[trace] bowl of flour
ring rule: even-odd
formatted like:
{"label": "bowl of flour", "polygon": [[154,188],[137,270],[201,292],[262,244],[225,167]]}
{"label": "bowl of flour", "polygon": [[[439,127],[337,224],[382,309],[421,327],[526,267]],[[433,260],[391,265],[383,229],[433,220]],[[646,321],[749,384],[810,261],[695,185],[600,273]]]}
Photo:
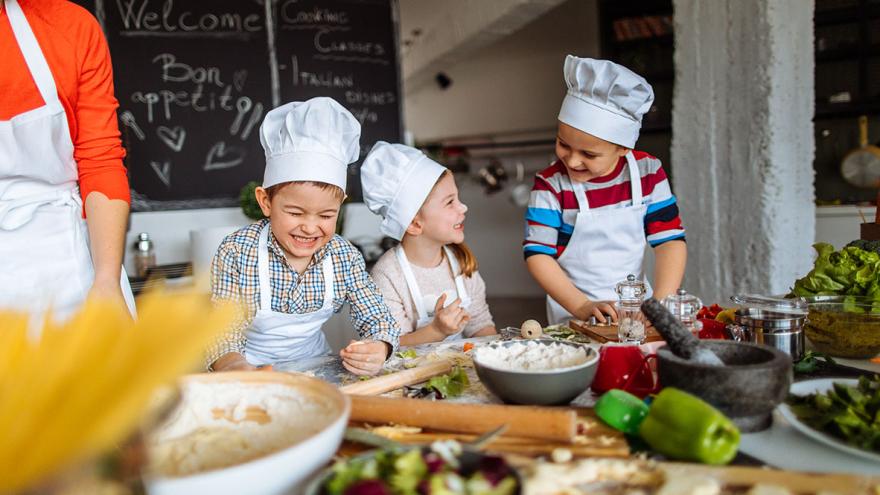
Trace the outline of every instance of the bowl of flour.
{"label": "bowl of flour", "polygon": [[598,362],[598,353],[592,348],[578,344],[547,339],[496,342],[475,348],[473,360],[477,375],[486,388],[506,403],[532,405],[560,405],[567,404],[590,387]]}
{"label": "bowl of flour", "polygon": [[182,400],[172,414],[145,439],[149,461],[145,483],[149,495],[167,495],[209,493],[213,495],[246,493],[277,494],[288,493],[331,459],[341,442],[350,412],[350,400],[335,387],[321,380],[303,375],[263,371],[204,374],[185,377],[180,384]]}

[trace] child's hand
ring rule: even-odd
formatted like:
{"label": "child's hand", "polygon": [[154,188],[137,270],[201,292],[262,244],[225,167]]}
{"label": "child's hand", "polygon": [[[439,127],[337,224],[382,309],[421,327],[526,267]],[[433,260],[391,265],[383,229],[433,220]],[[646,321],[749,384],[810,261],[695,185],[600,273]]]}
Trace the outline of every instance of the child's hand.
{"label": "child's hand", "polygon": [[608,301],[586,301],[578,310],[575,316],[582,320],[589,320],[591,316],[595,316],[598,322],[603,323],[607,323],[606,315],[610,316],[611,322],[616,323],[618,318],[614,305]]}
{"label": "child's hand", "polygon": [[388,352],[388,347],[383,341],[366,340],[368,341],[353,341],[345,348],[340,351],[340,355],[343,360],[343,366],[355,375],[375,375],[382,369]]}
{"label": "child's hand", "polygon": [[248,363],[243,355],[237,352],[230,352],[220,357],[212,364],[211,369],[216,372],[231,371],[250,371],[258,368]]}
{"label": "child's hand", "polygon": [[468,314],[464,309],[459,306],[461,302],[460,298],[455,299],[449,306],[444,307],[444,303],[447,297],[445,293],[439,297],[435,306],[433,324],[437,330],[445,336],[456,334],[468,322],[470,318]]}

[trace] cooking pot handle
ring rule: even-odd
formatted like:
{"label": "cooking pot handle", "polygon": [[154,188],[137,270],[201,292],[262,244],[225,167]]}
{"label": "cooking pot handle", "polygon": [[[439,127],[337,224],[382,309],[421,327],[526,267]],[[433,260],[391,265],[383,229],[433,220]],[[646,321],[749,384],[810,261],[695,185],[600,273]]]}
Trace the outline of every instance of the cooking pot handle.
{"label": "cooking pot handle", "polygon": [[729,324],[725,326],[725,328],[731,340],[739,342],[750,342],[750,331],[746,327],[739,325],[733,324]]}

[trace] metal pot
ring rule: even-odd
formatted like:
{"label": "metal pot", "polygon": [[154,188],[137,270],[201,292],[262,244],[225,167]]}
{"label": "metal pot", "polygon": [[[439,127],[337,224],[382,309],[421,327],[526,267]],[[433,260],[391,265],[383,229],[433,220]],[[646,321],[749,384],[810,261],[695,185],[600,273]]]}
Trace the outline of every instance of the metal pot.
{"label": "metal pot", "polygon": [[739,308],[734,315],[735,324],[728,325],[727,329],[733,340],[762,344],[770,346],[789,354],[794,362],[803,358],[805,341],[803,329],[806,321],[806,315],[779,312],[756,308]]}

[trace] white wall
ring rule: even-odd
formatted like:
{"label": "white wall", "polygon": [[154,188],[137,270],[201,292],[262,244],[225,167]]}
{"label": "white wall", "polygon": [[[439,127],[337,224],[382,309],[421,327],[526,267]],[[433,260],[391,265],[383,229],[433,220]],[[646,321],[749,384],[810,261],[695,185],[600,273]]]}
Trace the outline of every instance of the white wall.
{"label": "white wall", "polygon": [[454,81],[445,91],[435,84],[412,87],[405,82],[404,112],[407,130],[413,133],[418,143],[451,137],[488,135],[497,136],[510,132],[554,129],[560,104],[565,91],[562,70],[565,55],[597,56],[599,52],[598,14],[595,0],[569,0],[507,38],[474,52],[464,60],[442,70]]}
{"label": "white wall", "polygon": [[848,205],[846,206],[825,206],[816,208],[816,228],[815,241],[829,243],[839,249],[851,241],[860,238],[861,222],[874,222],[876,209],[873,205],[863,207]]}

